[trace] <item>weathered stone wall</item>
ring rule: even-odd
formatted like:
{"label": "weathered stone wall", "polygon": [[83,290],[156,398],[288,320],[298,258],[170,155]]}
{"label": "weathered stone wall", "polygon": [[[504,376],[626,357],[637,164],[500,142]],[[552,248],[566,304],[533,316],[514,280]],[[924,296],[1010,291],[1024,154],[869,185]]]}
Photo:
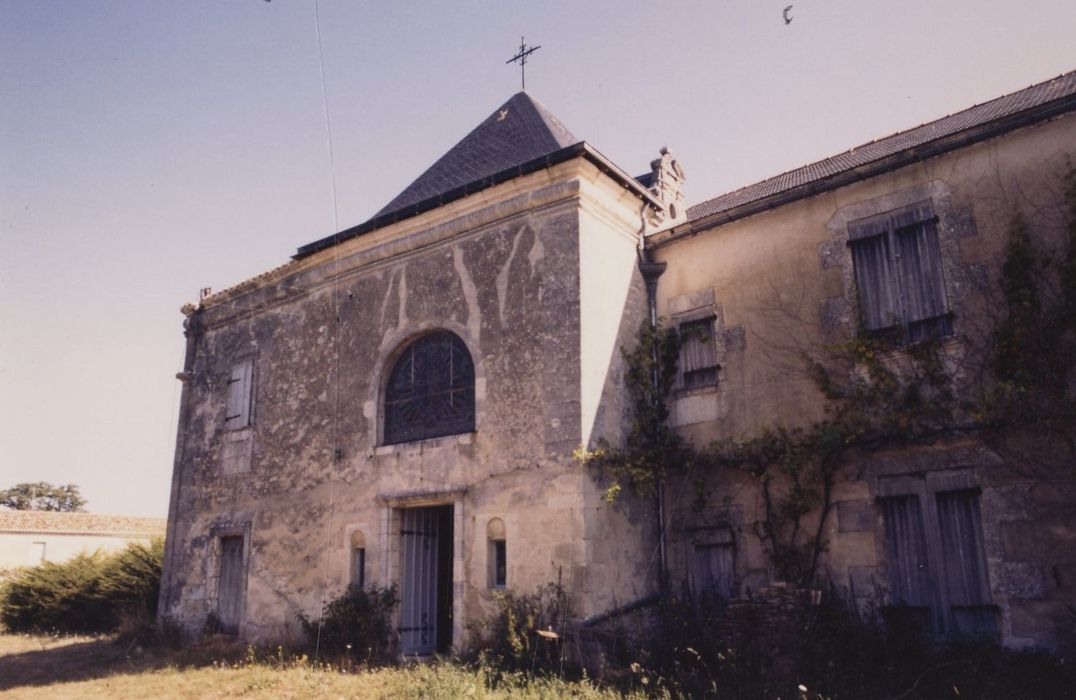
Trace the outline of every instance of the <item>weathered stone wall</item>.
{"label": "weathered stone wall", "polygon": [[[297,635],[296,613],[313,615],[348,583],[352,534],[365,539],[367,585],[391,585],[400,579],[399,514],[403,507],[452,503],[454,509],[453,642],[465,644],[467,627],[489,612],[487,525],[492,518],[503,520],[508,554],[508,587],[523,593],[560,579],[582,616],[630,596],[646,582],[633,564],[654,536],[645,519],[604,512],[587,475],[572,454],[583,442],[622,430],[625,407],[619,396],[620,345],[632,336],[646,308],[634,263],[639,201],[582,160],[513,181],[400,224],[368,234],[209,298],[193,316],[193,363],[183,402],[166,560],[162,610],[196,632],[216,606],[220,536],[246,537],[246,585],[240,634],[253,640]],[[407,341],[433,329],[448,329],[463,339],[475,363],[476,429],[470,433],[395,445],[382,444],[382,382]],[[250,428],[226,430],[228,382],[236,362],[253,359],[253,408]],[[603,273],[603,283],[583,289],[580,273]],[[593,557],[594,547],[620,554]],[[583,347],[600,363],[584,361]]]}
{"label": "weathered stone wall", "polygon": [[[1062,178],[1076,158],[1076,117],[1071,114],[753,216],[659,244],[653,252],[669,266],[658,287],[661,313],[670,317],[703,301],[714,304],[722,365],[717,386],[681,392],[671,402],[672,419],[684,436],[702,445],[719,438],[752,437],[768,426],[803,427],[824,417],[825,401],[804,370],[800,350],[844,338],[854,331],[858,314],[848,242],[848,222],[930,199],[937,217],[945,287],[955,331],[942,350],[961,369],[957,381],[974,382],[975,355],[996,316],[1000,267],[1008,228],[1016,212],[1022,214],[1041,243],[1058,243],[1063,233]],[[1030,473],[1026,465],[1011,463],[972,439],[957,439],[883,455],[852,455],[832,497],[835,505],[824,526],[828,547],[823,556],[823,575],[864,603],[884,599],[887,586],[886,551],[878,485],[880,475],[968,472],[981,493],[979,500],[992,601],[999,609],[999,630],[1006,644],[1055,646],[1060,639],[1057,627],[1069,624],[1076,587],[1072,552],[1076,550],[1076,505],[1072,469]],[[674,482],[669,488],[671,578],[674,588],[687,586],[694,546],[731,533],[735,547],[737,592],[770,584],[774,571],[754,529],[765,514],[757,481],[742,473],[691,474],[686,487]],[[703,510],[693,508],[694,480],[701,476],[707,496]],[[817,513],[804,519],[809,531],[817,522]]]}

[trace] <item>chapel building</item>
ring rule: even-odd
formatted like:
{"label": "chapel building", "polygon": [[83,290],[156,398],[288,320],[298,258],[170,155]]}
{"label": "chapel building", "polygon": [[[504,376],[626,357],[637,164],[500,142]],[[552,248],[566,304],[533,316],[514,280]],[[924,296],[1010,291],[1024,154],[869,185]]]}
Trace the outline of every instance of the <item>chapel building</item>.
{"label": "chapel building", "polygon": [[[761,527],[768,505],[753,474],[735,468],[670,474],[657,500],[624,489],[613,503],[605,498],[611,477],[580,459],[580,452],[625,442],[634,421],[623,350],[635,346],[642,323],[657,318],[680,331],[678,374],[668,401],[670,427],[697,446],[825,420],[827,399],[802,366],[803,353],[864,333],[897,332],[891,363],[922,342],[936,343],[963,383],[995,302],[1009,224],[1022,213],[1035,239],[1048,247],[1064,239],[1064,188],[1076,158],[1076,72],[688,207],[681,162],[663,149],[647,175],[632,176],[570,130],[528,92],[515,94],[368,221],[299,247],[291,262],[184,308],[187,345],[160,608],[194,634],[211,623],[251,641],[298,636],[297,613],[313,616],[348,585],[397,586],[401,601],[396,622],[402,654],[422,655],[466,648],[472,628],[494,610],[493,593],[559,583],[570,598],[574,623],[594,626],[665,596],[742,598],[782,579]],[[972,431],[951,431],[930,441],[846,454],[824,502],[803,520],[824,542],[816,573],[859,604],[900,609],[938,636],[988,636],[1010,646],[1055,646],[1066,608],[1076,601],[1076,473],[1033,473]]]}

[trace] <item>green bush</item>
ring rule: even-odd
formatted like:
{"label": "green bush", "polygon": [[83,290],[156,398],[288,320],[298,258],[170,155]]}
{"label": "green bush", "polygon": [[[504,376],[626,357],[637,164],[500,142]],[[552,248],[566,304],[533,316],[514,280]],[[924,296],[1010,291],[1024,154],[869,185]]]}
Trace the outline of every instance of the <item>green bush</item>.
{"label": "green bush", "polygon": [[309,619],[301,612],[297,616],[312,649],[318,652],[364,664],[377,665],[392,663],[395,659],[391,619],[393,610],[399,602],[395,587],[365,589],[358,586],[350,586],[341,596],[325,604],[320,619]]}
{"label": "green bush", "polygon": [[566,625],[570,612],[566,593],[560,583],[550,583],[540,587],[533,594],[518,594],[511,591],[499,591],[494,594],[498,609],[496,615],[486,621],[482,629],[477,630],[478,642],[473,650],[501,670],[517,670],[559,672],[563,667]]}
{"label": "green bush", "polygon": [[64,562],[45,562],[38,566],[21,569],[0,587],[0,622],[9,632],[63,634],[94,634],[116,631],[124,617],[141,617],[149,621],[155,618],[164,542],[158,538],[148,544],[133,543],[117,554],[82,554]]}

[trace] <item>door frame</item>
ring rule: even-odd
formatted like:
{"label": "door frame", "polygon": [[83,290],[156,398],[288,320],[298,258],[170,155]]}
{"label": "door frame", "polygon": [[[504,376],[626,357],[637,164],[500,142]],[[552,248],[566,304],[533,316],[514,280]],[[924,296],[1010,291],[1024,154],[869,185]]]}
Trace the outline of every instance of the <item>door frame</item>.
{"label": "door frame", "polygon": [[250,564],[251,540],[251,526],[249,521],[216,525],[210,528],[210,551],[206,561],[207,569],[206,573],[207,581],[212,583],[208,586],[211,597],[206,598],[206,614],[219,615],[222,554],[222,539],[236,537],[242,537],[239,598],[238,607],[238,619],[235,636],[240,639],[245,638],[247,618],[246,611]]}
{"label": "door frame", "polygon": [[[380,496],[378,500],[381,506],[380,568],[384,575],[384,585],[396,585],[398,590],[403,595],[402,566],[403,551],[400,533],[402,522],[402,513],[405,509],[444,506],[452,506],[452,567],[451,580],[452,608],[451,651],[459,651],[464,632],[463,595],[465,580],[463,551],[465,539],[464,525],[466,521],[464,499],[466,488],[447,491]],[[394,615],[394,627],[400,627],[401,611],[399,606]]]}

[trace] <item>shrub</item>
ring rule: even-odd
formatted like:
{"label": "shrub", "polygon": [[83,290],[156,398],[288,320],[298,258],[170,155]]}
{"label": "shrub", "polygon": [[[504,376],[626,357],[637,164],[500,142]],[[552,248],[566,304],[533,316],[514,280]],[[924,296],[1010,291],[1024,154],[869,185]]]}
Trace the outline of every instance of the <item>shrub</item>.
{"label": "shrub", "polygon": [[366,664],[378,665],[391,663],[395,659],[391,619],[392,612],[399,602],[395,586],[385,588],[349,586],[344,593],[324,606],[320,619],[308,619],[301,611],[297,617],[312,649],[340,658]]}
{"label": "shrub", "polygon": [[156,613],[156,597],[159,589],[163,542],[159,538],[147,545],[134,543],[119,553],[108,555],[98,552],[91,555],[82,554],[63,562],[45,562],[40,565],[20,570],[0,588],[0,622],[8,631],[59,634],[94,634],[116,631],[124,617],[140,617],[152,622]]}
{"label": "shrub", "polygon": [[569,605],[565,591],[559,583],[550,583],[540,587],[533,594],[517,594],[510,591],[499,591],[494,594],[498,612],[484,624],[484,629],[478,630],[478,640],[475,650],[499,669],[557,672],[562,669]]}

